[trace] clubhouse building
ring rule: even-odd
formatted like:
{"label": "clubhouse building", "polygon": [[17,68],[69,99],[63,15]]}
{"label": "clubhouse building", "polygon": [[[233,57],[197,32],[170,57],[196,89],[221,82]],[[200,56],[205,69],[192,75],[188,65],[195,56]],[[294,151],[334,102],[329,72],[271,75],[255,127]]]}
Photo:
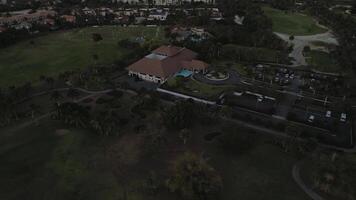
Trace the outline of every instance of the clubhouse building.
{"label": "clubhouse building", "polygon": [[148,55],[138,61],[127,67],[128,72],[130,76],[134,76],[139,78],[143,80],[158,83],[163,83],[169,78],[176,75],[178,73],[183,71],[187,74],[186,72],[195,73],[200,72],[204,72],[207,70],[208,64],[202,61],[196,59],[197,53],[189,49],[183,47],[169,46],[162,46],[152,51],[149,55]]}

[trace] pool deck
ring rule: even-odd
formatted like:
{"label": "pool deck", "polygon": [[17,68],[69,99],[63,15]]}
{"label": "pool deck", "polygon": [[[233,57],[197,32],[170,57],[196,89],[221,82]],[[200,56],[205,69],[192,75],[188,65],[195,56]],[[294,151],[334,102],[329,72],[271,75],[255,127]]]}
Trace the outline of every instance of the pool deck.
{"label": "pool deck", "polygon": [[176,76],[174,77],[181,76],[182,76],[186,78],[191,76],[194,72],[187,70],[182,70],[174,75]]}

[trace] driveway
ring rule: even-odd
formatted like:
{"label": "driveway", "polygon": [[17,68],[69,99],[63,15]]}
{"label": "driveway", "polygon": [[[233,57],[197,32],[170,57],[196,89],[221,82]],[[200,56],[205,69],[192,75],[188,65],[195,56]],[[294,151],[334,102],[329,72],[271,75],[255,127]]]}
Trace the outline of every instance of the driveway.
{"label": "driveway", "polygon": [[315,47],[315,45],[313,45],[313,42],[320,42],[333,45],[337,45],[339,44],[336,38],[331,31],[328,31],[328,32],[320,34],[304,36],[295,36],[293,41],[289,40],[290,35],[282,33],[275,32],[276,35],[285,41],[289,44],[293,44],[293,50],[290,54],[289,56],[293,58],[294,58],[294,60],[292,66],[304,66],[308,65],[305,58],[303,54],[304,47],[306,46]]}

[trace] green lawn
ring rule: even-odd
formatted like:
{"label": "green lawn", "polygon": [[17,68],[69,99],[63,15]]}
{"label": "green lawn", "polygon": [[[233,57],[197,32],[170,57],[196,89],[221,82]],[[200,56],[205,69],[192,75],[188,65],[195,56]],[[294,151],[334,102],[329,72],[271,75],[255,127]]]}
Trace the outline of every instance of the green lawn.
{"label": "green lawn", "polygon": [[[107,150],[114,145],[111,144],[118,142],[121,137],[103,137],[93,133],[90,129],[85,130],[66,126],[62,122],[46,119],[23,129],[9,132],[9,128],[0,129],[0,199],[49,199],[53,200],[74,199],[86,199],[90,200],[103,199],[121,199],[123,195],[123,187],[117,179],[115,172],[116,168],[112,165],[114,160],[109,158],[110,151]],[[136,101],[131,99],[131,96],[125,95],[119,99],[114,98],[120,102],[121,108],[124,113],[130,113],[129,110]],[[129,199],[135,199],[140,195],[130,191],[127,195]],[[124,145],[118,144],[117,147],[129,146],[127,141]],[[133,118],[129,120],[134,124],[139,123]],[[130,152],[125,152],[125,157],[130,157]],[[121,127],[122,131],[129,135],[126,131],[125,127]],[[132,184],[131,180],[125,184]],[[120,153],[124,150],[116,150]]]}
{"label": "green lawn", "polygon": [[[224,182],[224,186],[222,194],[222,199],[225,200],[238,199],[261,200],[267,199],[280,200],[309,200],[309,198],[298,186],[294,181],[292,177],[292,167],[298,161],[289,154],[285,153],[277,147],[270,144],[258,144],[250,150],[244,153],[236,155],[227,155],[221,152],[220,153],[212,154],[211,161],[218,171],[221,172]],[[238,134],[247,134],[245,133],[235,133]]]}
{"label": "green lawn", "polygon": [[240,75],[247,76],[249,72],[248,73],[248,68],[243,64],[235,62],[236,61],[219,60],[214,60],[211,65],[217,69],[232,69],[239,73]]}
{"label": "green lawn", "polygon": [[[127,27],[106,26],[102,27],[91,27],[80,29],[76,29],[65,32],[50,33],[51,34],[33,39],[34,43],[30,45],[30,41],[24,41],[4,49],[0,49],[0,87],[23,83],[27,81],[37,81],[40,75],[54,76],[61,72],[73,69],[83,68],[94,63],[105,64],[109,64],[119,59],[124,55],[130,52],[126,49],[119,48],[117,44],[121,39],[131,38],[133,39],[139,36],[144,36],[148,40],[153,38],[159,41],[164,37],[163,28],[149,27]],[[103,36],[103,41],[95,42],[92,39],[92,33],[99,33]],[[95,54],[99,56],[96,62],[93,57]]]}
{"label": "green lawn", "polygon": [[325,72],[340,73],[340,69],[341,70],[336,60],[328,53],[321,51],[320,51],[313,50],[307,53],[306,54],[306,60],[309,65],[311,65],[312,68],[319,71]]}
{"label": "green lawn", "polygon": [[271,18],[273,22],[273,31],[293,35],[311,35],[325,32],[326,30],[316,25],[316,24],[312,17],[303,14],[297,13],[293,13],[289,12],[285,13],[284,11],[272,8],[267,6],[263,6],[262,8],[267,16]]}
{"label": "green lawn", "polygon": [[[151,110],[145,119],[131,117],[127,126],[122,127],[122,136],[100,136],[89,130],[85,130],[68,127],[59,121],[43,120],[37,125],[33,125],[14,132],[0,131],[0,199],[40,199],[63,200],[82,199],[91,200],[97,199],[164,200],[168,199],[172,200],[181,199],[174,193],[169,193],[163,185],[170,175],[172,164],[176,157],[186,151],[195,152],[199,155],[204,155],[222,177],[223,185],[221,200],[241,199],[258,200],[264,199],[283,200],[308,200],[306,196],[294,182],[291,176],[292,165],[298,160],[292,154],[286,153],[279,147],[270,143],[263,135],[257,134],[248,140],[228,136],[226,140],[233,141],[228,148],[236,149],[229,151],[217,144],[218,140],[214,142],[206,142],[203,136],[214,131],[225,132],[231,129],[233,134],[245,135],[253,133],[246,133],[247,129],[239,126],[228,126],[224,128],[225,122],[219,120],[208,125],[197,124],[191,129],[192,135],[187,144],[183,144],[176,131],[167,130],[161,133],[167,139],[167,143],[159,146],[149,138],[153,135],[157,135],[162,127],[161,114],[153,115]],[[156,172],[161,189],[156,196],[145,191],[150,172]],[[126,96],[120,99],[122,113],[132,116],[127,110],[143,98]],[[136,126],[149,124],[146,130],[137,135]]]}
{"label": "green lawn", "polygon": [[[301,163],[300,170],[301,177],[307,186],[313,187],[314,191],[321,195],[324,199],[343,200],[351,199],[356,197],[356,191],[353,189],[356,188],[356,182],[354,181],[356,178],[355,173],[350,173],[356,171],[356,155],[354,154],[336,153],[336,161],[332,161],[332,155],[335,152],[329,151],[327,152],[320,152],[316,153],[312,156],[308,157],[305,161]],[[330,186],[330,192],[324,192],[321,190],[322,184],[326,184]],[[326,173],[336,178],[330,181],[325,178]],[[316,182],[320,182],[319,186]],[[344,184],[340,184],[341,181]]]}
{"label": "green lawn", "polygon": [[[45,121],[39,126],[32,126],[7,136],[0,134],[0,160],[1,164],[0,169],[0,199],[75,199],[81,198],[88,199],[117,199],[122,191],[117,184],[108,164],[102,155],[105,150],[104,146],[101,146],[103,139],[95,135],[84,131],[80,131],[71,129],[60,131],[59,130],[64,128],[60,123]],[[94,167],[93,159],[96,162]]]}

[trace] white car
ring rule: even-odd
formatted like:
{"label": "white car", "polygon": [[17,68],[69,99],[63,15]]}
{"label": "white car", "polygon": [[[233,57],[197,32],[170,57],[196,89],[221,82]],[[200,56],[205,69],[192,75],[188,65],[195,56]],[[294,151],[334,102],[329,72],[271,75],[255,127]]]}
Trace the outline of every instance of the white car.
{"label": "white car", "polygon": [[342,113],[340,119],[341,122],[346,122],[347,116],[345,113]]}
{"label": "white car", "polygon": [[262,102],[263,101],[263,97],[258,97],[257,100],[258,102]]}
{"label": "white car", "polygon": [[331,117],[331,111],[327,111],[326,113],[326,117],[329,118]]}
{"label": "white car", "polygon": [[313,122],[315,118],[314,115],[310,115],[308,119],[308,122],[312,123]]}

